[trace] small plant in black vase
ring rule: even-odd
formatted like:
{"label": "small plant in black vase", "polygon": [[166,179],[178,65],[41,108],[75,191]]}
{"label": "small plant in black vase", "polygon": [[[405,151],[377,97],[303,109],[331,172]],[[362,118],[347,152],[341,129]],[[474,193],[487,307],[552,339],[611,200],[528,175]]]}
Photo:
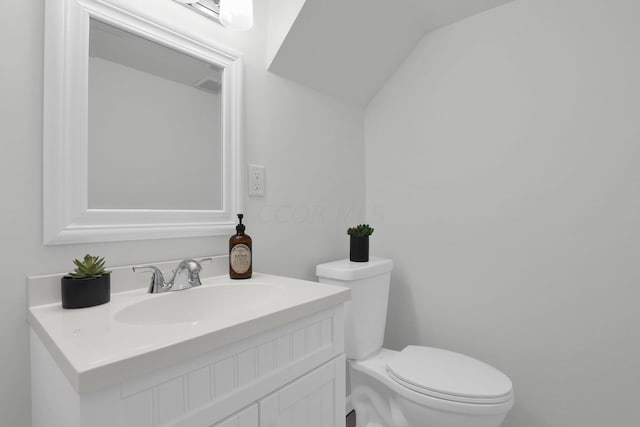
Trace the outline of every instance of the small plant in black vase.
{"label": "small plant in black vase", "polygon": [[82,308],[89,307],[106,303],[110,301],[110,271],[106,271],[104,267],[105,262],[104,258],[93,256],[86,254],[83,260],[74,259],[75,270],[61,279],[61,286],[62,304],[63,308]]}
{"label": "small plant in black vase", "polygon": [[357,262],[369,262],[369,237],[375,230],[367,224],[361,224],[354,227],[348,228],[347,233],[350,237],[350,261]]}

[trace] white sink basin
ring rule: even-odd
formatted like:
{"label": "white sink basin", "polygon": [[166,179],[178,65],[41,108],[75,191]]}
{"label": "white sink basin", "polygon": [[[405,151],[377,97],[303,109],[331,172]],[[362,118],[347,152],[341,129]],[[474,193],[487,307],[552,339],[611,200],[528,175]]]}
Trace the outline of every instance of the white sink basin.
{"label": "white sink basin", "polygon": [[136,325],[151,325],[185,323],[197,323],[205,320],[246,314],[271,302],[281,296],[283,292],[283,287],[272,284],[254,282],[245,284],[226,284],[198,287],[180,291],[176,291],[159,294],[149,294],[148,299],[127,306],[116,312],[114,317],[117,322]]}

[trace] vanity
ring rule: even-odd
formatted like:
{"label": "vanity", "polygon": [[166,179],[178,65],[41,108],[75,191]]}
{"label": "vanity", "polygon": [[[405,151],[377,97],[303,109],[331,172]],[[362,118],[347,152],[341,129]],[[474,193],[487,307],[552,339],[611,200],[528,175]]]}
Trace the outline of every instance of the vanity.
{"label": "vanity", "polygon": [[[113,291],[110,303],[85,309],[63,310],[59,301],[59,274],[28,278],[28,318],[31,328],[32,407],[33,426],[103,427],[201,426],[208,427],[345,426],[345,373],[343,303],[350,298],[349,289],[289,278],[255,273],[249,280],[230,280],[226,274],[208,276],[226,267],[227,257],[221,256],[203,270],[202,285],[197,288],[160,294],[148,294],[145,277],[132,272],[130,267],[114,268],[112,274]],[[170,262],[159,267],[166,268],[178,262]]]}
{"label": "vanity", "polygon": [[[232,235],[237,213],[243,212],[243,54],[218,43],[209,26],[213,24],[174,1],[146,2],[145,6],[129,0],[46,0],[45,5],[45,42],[43,120],[43,243],[47,245]],[[86,309],[63,310],[60,303],[60,274],[27,278],[31,352],[32,420],[34,427],[148,427],[157,426],[274,427],[279,426],[318,427],[345,426],[345,366],[342,304],[350,298],[349,289],[282,277],[254,273],[252,279],[231,281],[228,276],[228,258],[222,255],[203,267],[198,288],[155,294],[147,293],[148,279],[133,272],[131,266],[111,268],[111,302]],[[174,269],[179,260],[157,265],[160,269]]]}

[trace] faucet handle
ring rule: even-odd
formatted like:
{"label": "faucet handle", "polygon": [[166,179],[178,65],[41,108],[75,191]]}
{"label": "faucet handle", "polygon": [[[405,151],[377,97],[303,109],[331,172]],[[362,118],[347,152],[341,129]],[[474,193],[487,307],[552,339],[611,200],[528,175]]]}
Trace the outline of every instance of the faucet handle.
{"label": "faucet handle", "polygon": [[194,259],[188,258],[180,262],[175,271],[185,270],[192,274],[195,273],[199,273],[200,270],[201,272],[201,266],[199,262]]}
{"label": "faucet handle", "polygon": [[201,264],[206,263],[212,262],[213,258],[209,257],[208,258],[204,258],[196,260],[191,258],[185,259],[178,264],[177,270],[182,269],[186,269],[189,273],[194,274],[199,273],[202,269]]}
{"label": "faucet handle", "polygon": [[165,287],[165,283],[163,274],[157,267],[150,265],[143,265],[139,266],[133,266],[132,269],[134,272],[143,271],[150,271],[153,273],[151,277],[151,281],[148,289],[148,293],[156,293],[160,289]]}
{"label": "faucet handle", "polygon": [[198,260],[193,259],[189,258],[181,261],[176,270],[177,271],[187,271],[187,279],[189,283],[190,287],[201,286],[201,281],[199,275],[202,269],[201,263],[207,262],[211,262],[213,258],[205,258]]}

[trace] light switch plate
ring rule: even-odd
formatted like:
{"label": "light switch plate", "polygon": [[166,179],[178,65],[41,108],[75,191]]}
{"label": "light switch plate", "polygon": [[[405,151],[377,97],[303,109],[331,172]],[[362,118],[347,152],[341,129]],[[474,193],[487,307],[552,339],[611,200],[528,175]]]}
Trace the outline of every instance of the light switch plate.
{"label": "light switch plate", "polygon": [[249,196],[265,196],[265,167],[262,165],[249,164],[249,173],[248,186],[249,184],[248,192]]}

